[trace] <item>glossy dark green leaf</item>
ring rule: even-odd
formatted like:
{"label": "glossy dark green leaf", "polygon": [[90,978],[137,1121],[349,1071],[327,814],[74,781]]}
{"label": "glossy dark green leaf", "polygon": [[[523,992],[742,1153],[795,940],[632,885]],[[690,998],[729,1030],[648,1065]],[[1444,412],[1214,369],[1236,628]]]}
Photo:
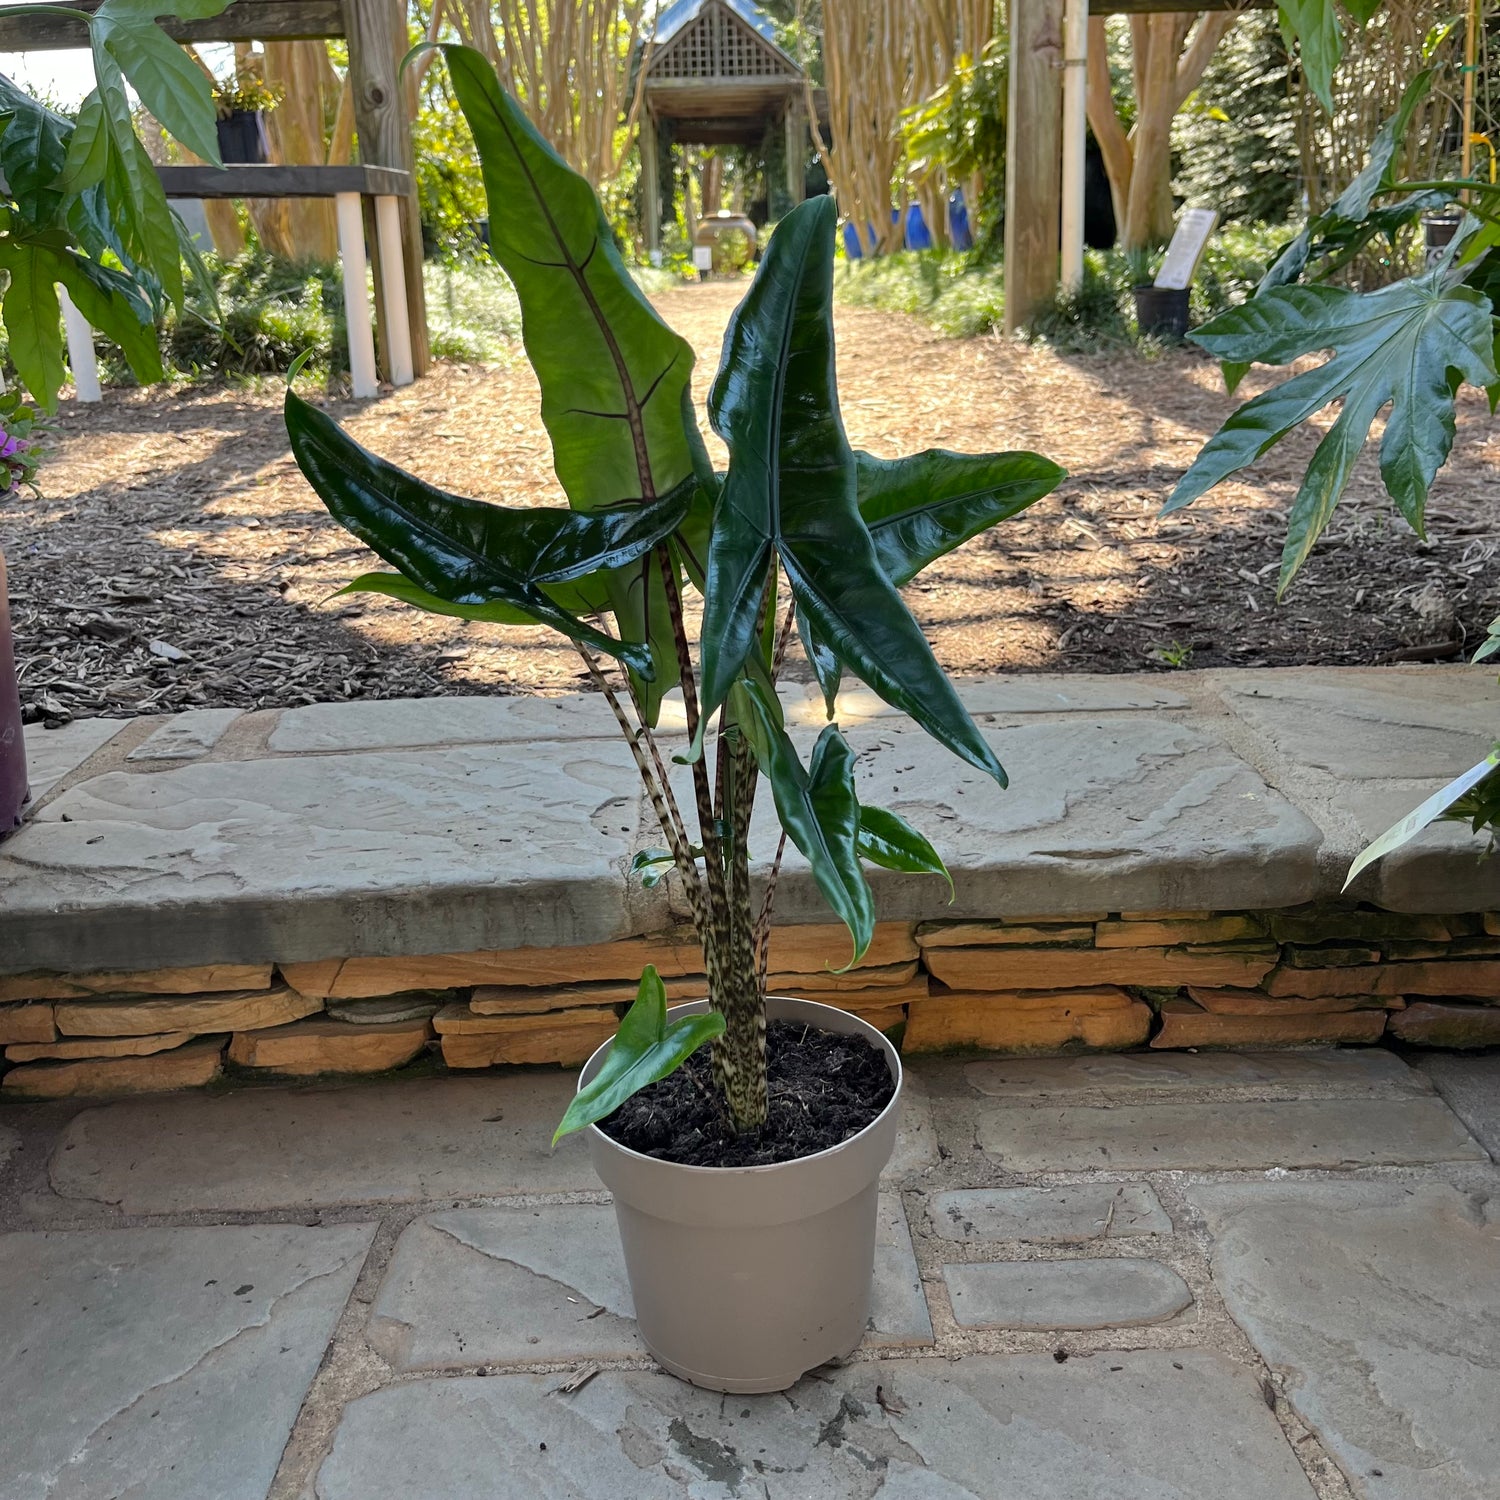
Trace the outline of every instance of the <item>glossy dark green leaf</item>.
{"label": "glossy dark green leaf", "polygon": [[42,104],[0,74],[0,171],[24,223],[41,228],[52,224],[62,206],[64,194],[59,181],[67,159],[69,141],[74,132],[73,122]]}
{"label": "glossy dark green leaf", "polygon": [[951,874],[930,841],[897,814],[888,810],[861,806],[857,846],[860,857],[882,867],[904,872],[940,875],[949,886],[951,900],[955,892]]}
{"label": "glossy dark green leaf", "polygon": [[424,590],[456,604],[506,603],[568,635],[629,662],[639,673],[650,676],[649,652],[614,639],[555,605],[543,585],[565,583],[630,562],[657,544],[678,523],[691,498],[691,482],[654,504],[586,514],[566,510],[505,508],[446,493],[367,452],[325,415],[288,390],[284,408],[292,449],[301,469],[336,519]]}
{"label": "glossy dark green leaf", "polygon": [[929,564],[986,529],[1022,511],[1055,489],[1067,472],[1039,454],[1021,451],[972,455],[931,448],[897,460],[883,460],[863,452],[855,452],[858,508],[871,534],[881,566],[894,584],[903,586]]}
{"label": "glossy dark green leaf", "polygon": [[805,614],[799,612],[796,617],[798,632],[805,653],[823,697],[826,717],[833,719],[837,698],[842,682],[842,663],[810,624]]}
{"label": "glossy dark green leaf", "polygon": [[767,582],[778,555],[798,607],[820,639],[879,696],[909,714],[931,735],[1004,785],[1004,772],[932,655],[931,648],[881,565],[857,504],[855,461],[839,417],[834,369],[831,306],[836,209],[830,198],[815,198],[795,208],[777,227],[748,294],[731,319],[709,404],[711,423],[730,446],[730,465],[717,505],[709,559],[702,637],[702,695],[706,714],[723,702],[751,654]]}
{"label": "glossy dark green leaf", "polygon": [[541,386],[543,419],[552,441],[555,469],[572,506],[585,511],[640,497],[668,493],[693,472],[693,453],[682,415],[694,356],[690,346],[661,320],[623,266],[602,210],[587,182],[569,168],[500,86],[490,63],[473,48],[443,46],[455,92],[478,148],[490,209],[491,251],[513,281],[520,301],[525,345]]}
{"label": "glossy dark green leaf", "polygon": [[552,1145],[566,1135],[608,1117],[636,1092],[672,1073],[705,1043],[723,1034],[725,1027],[724,1017],[712,1011],[686,1016],[667,1024],[665,990],[655,967],[647,966],[636,999],[622,1021],[596,1077],[574,1095],[553,1137]]}
{"label": "glossy dark green leaf", "polygon": [[412,606],[425,612],[482,623],[517,625],[537,624],[535,617],[518,607],[499,601],[481,604],[460,604],[445,599],[424,589],[402,574],[373,572],[360,575],[328,597],[335,598],[354,593],[375,593]]}
{"label": "glossy dark green leaf", "polygon": [[875,917],[874,900],[860,863],[858,848],[860,809],[854,786],[854,753],[835,725],[827,725],[817,741],[808,767],[804,768],[791,740],[758,686],[744,681],[737,686],[731,700],[736,719],[744,728],[762,773],[770,783],[779,822],[794,846],[807,858],[819,890],[849,930],[855,947],[850,963],[861,959],[873,938]]}
{"label": "glossy dark green leaf", "polygon": [[1292,506],[1279,586],[1284,592],[1336,507],[1376,414],[1390,406],[1381,448],[1381,474],[1387,490],[1406,520],[1421,534],[1428,487],[1452,446],[1456,376],[1482,387],[1498,379],[1492,360],[1493,337],[1490,302],[1440,269],[1364,294],[1326,286],[1282,287],[1228,311],[1191,336],[1221,360],[1286,363],[1304,355],[1332,348],[1328,361],[1286,381],[1241,406],[1207,444],[1177,486],[1164,511],[1178,510],[1231,474],[1252,463],[1301,423],[1336,399],[1343,402],[1340,415],[1319,444]]}
{"label": "glossy dark green leaf", "polygon": [[59,253],[56,274],[89,324],[119,346],[136,378],[147,384],[164,378],[158,330],[149,301],[133,279],[108,266],[66,250]]}

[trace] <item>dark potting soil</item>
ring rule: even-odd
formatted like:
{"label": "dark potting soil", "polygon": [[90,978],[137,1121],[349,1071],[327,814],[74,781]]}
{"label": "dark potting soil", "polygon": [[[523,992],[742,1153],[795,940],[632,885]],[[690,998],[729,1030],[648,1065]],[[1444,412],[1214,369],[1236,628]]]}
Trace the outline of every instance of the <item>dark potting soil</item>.
{"label": "dark potting soil", "polygon": [[768,1117],[764,1127],[737,1136],[713,1086],[710,1048],[704,1045],[676,1073],[641,1090],[599,1125],[616,1142],[639,1153],[682,1165],[724,1167],[771,1165],[811,1155],[842,1143],[870,1124],[891,1100],[895,1088],[883,1053],[862,1037],[817,1030],[798,1022],[772,1022],[767,1029]]}

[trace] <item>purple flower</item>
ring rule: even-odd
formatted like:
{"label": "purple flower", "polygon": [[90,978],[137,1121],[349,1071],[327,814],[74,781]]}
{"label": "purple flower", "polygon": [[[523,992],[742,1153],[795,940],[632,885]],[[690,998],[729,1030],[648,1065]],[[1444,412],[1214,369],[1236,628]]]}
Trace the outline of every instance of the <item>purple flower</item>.
{"label": "purple flower", "polygon": [[0,458],[9,458],[26,451],[30,445],[25,439],[13,436],[6,435],[3,442],[0,442]]}

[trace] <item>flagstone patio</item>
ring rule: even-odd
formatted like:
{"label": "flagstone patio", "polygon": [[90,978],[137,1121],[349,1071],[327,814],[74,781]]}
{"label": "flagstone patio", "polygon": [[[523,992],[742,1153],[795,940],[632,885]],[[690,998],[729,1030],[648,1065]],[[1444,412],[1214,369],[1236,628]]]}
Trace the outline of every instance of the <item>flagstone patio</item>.
{"label": "flagstone patio", "polygon": [[270,1085],[109,1103],[0,1105],[0,1413],[0,1492],[9,1500],[564,1500],[755,1500],[1498,1500],[1500,1474],[1500,1057],[1426,1057],[1414,1068],[1387,1051],[919,1061],[882,1205],[874,1313],[866,1343],[848,1364],[813,1372],[784,1396],[719,1397],[657,1372],[637,1341],[610,1210],[576,1138],[549,1154],[545,1143],[571,1084],[562,1071],[313,1086]]}

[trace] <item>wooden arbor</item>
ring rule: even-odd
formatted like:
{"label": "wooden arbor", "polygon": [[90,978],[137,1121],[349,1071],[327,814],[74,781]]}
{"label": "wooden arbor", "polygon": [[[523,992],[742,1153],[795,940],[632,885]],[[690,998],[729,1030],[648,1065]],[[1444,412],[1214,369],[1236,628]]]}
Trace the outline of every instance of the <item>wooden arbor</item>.
{"label": "wooden arbor", "polygon": [[802,68],[775,43],[770,19],[750,0],[675,0],[658,17],[645,68],[640,128],[644,228],[648,249],[661,248],[661,188],[659,172],[659,143],[665,139],[685,144],[761,144],[775,128],[784,132],[787,193],[793,205],[803,198],[803,165],[810,140],[805,112],[806,82]]}
{"label": "wooden arbor", "polygon": [[[161,169],[185,179],[167,183],[169,195],[256,196],[362,196],[373,220],[376,197],[387,196],[395,213],[387,216],[384,228],[388,245],[399,228],[407,327],[398,331],[390,326],[399,298],[378,298],[382,357],[388,374],[399,379],[408,364],[415,376],[424,373],[430,362],[422,273],[422,242],[412,142],[397,70],[407,47],[404,0],[236,0],[218,15],[202,20],[161,19],[166,34],[179,42],[347,39],[358,149],[362,168],[387,169],[373,186],[360,168],[300,166],[224,169],[220,191],[213,191],[209,175],[186,182],[193,173],[215,174],[217,169]],[[28,18],[13,12],[0,18],[0,52],[86,48],[89,36],[83,25],[48,9],[49,13]],[[58,0],[67,8],[89,13],[101,0]],[[343,223],[340,239],[352,252],[355,226]],[[253,192],[230,180],[230,174],[265,173],[246,180]],[[381,284],[377,235],[368,236],[377,249],[377,286]]]}

